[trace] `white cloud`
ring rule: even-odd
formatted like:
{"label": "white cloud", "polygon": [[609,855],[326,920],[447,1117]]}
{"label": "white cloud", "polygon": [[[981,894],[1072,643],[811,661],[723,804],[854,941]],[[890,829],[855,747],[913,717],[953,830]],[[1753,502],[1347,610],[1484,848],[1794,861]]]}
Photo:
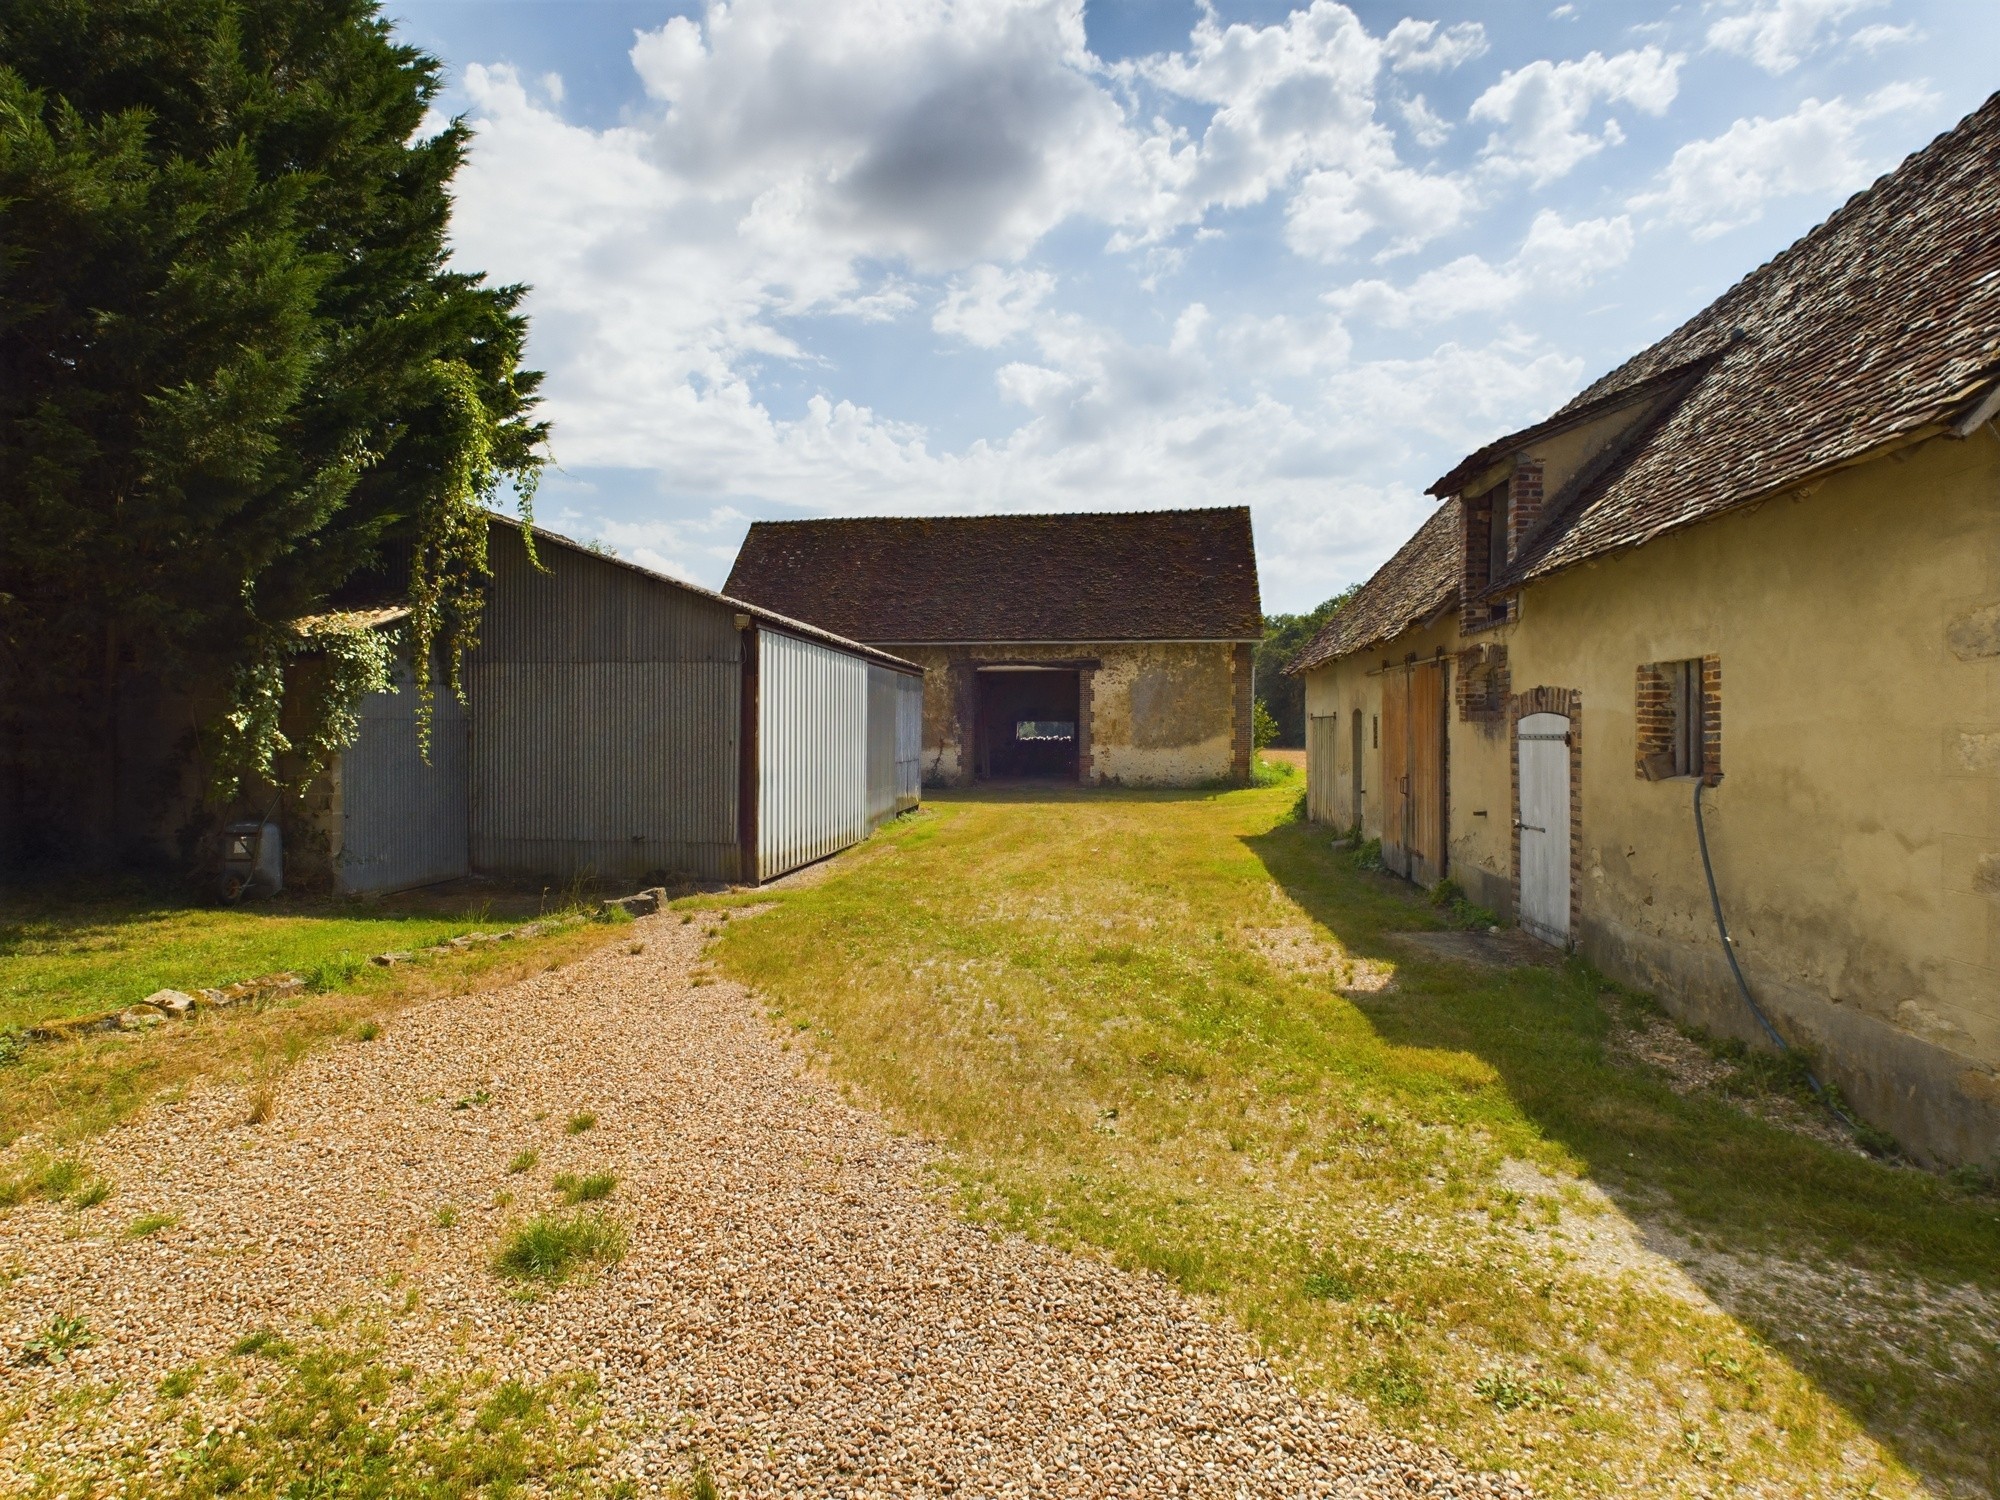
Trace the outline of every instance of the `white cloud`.
{"label": "white cloud", "polygon": [[1594,51],[1580,60],[1554,62],[1544,59],[1508,72],[1473,103],[1468,118],[1495,126],[1482,153],[1494,169],[1543,183],[1562,176],[1591,154],[1624,138],[1614,118],[1594,133],[1584,128],[1599,105],[1621,103],[1654,116],[1664,113],[1677,94],[1680,58],[1651,45],[1607,57]]}
{"label": "white cloud", "polygon": [[[504,66],[467,66],[462,87],[477,141],[459,184],[453,238],[464,264],[531,285],[531,361],[544,370],[557,459],[573,472],[646,476],[600,493],[552,474],[550,490],[578,507],[578,530],[611,539],[628,557],[716,582],[745,514],[970,511],[1252,502],[1275,570],[1319,598],[1397,545],[1425,508],[1407,484],[1357,481],[1534,418],[1570,392],[1579,370],[1541,343],[1512,336],[1487,350],[1457,343],[1390,363],[1361,361],[1334,307],[1263,317],[1225,311],[1222,295],[1163,306],[1183,265],[1244,228],[1221,213],[1267,203],[1291,249],[1311,260],[1405,253],[1466,222],[1479,205],[1473,181],[1402,160],[1397,127],[1442,139],[1445,123],[1389,76],[1392,67],[1449,67],[1471,46],[1463,27],[1372,36],[1347,7],[1321,0],[1269,26],[1228,25],[1206,13],[1179,51],[1108,68],[1087,52],[1078,0],[868,0],[823,7],[797,0],[735,0],[639,35],[630,54],[648,101],[608,129],[571,124],[552,87]],[[989,431],[946,443],[907,415],[892,381],[871,406],[841,384],[854,321],[897,325],[885,338],[927,340],[916,310],[975,367],[984,350],[997,399],[973,414]],[[1080,221],[1104,227],[1115,251],[1076,277],[1076,238],[1048,232]],[[1527,244],[1498,273],[1532,289],[1540,275]],[[655,505],[672,515],[606,517],[618,504]],[[1549,239],[1551,257],[1600,253]],[[1147,292],[1159,318],[1129,310]],[[1103,288],[1106,311],[1077,315]]]}
{"label": "white cloud", "polygon": [[1297,254],[1326,261],[1338,260],[1358,240],[1381,229],[1391,237],[1383,255],[1392,256],[1414,250],[1459,223],[1473,203],[1469,188],[1456,179],[1396,168],[1355,173],[1331,171],[1315,173],[1304,181],[1287,206],[1286,241]]}
{"label": "white cloud", "polygon": [[1788,72],[1824,43],[1821,35],[1855,12],[1878,7],[1884,0],[1748,0],[1747,7],[1738,0],[1738,13],[1719,18],[1708,27],[1707,40],[1710,47],[1748,58],[1773,75]]}
{"label": "white cloud", "polygon": [[1037,307],[1056,289],[1054,275],[1038,270],[1008,271],[992,264],[981,264],[952,281],[931,323],[936,331],[957,336],[979,347],[993,348],[1031,327]]}
{"label": "white cloud", "polygon": [[1422,274],[1405,288],[1380,280],[1360,281],[1326,294],[1324,301],[1339,312],[1394,327],[1407,327],[1505,311],[1532,296],[1572,292],[1629,259],[1635,239],[1628,216],[1570,222],[1547,208],[1537,215],[1515,256],[1498,266],[1477,255],[1466,255]]}
{"label": "white cloud", "polygon": [[1396,72],[1452,70],[1490,50],[1484,27],[1479,22],[1465,22],[1444,26],[1437,22],[1406,18],[1398,22],[1384,38],[1383,51]]}
{"label": "white cloud", "polygon": [[1791,114],[1774,119],[1755,117],[1737,120],[1721,135],[1681,146],[1659,177],[1659,187],[1630,199],[1631,209],[1657,211],[1670,220],[1690,226],[1698,238],[1711,237],[1760,218],[1766,201],[1789,195],[1848,191],[1866,184],[1881,165],[1862,149],[1861,128],[1872,120],[1930,103],[1932,97],[1925,89],[1897,83],[1884,87],[1854,106],[1839,98],[1824,102],[1808,98]]}
{"label": "white cloud", "polygon": [[1873,54],[1887,47],[1906,45],[1922,40],[1925,34],[1914,23],[1902,25],[1875,24],[1860,28],[1847,39],[1851,48]]}
{"label": "white cloud", "polygon": [[1423,95],[1419,94],[1400,102],[1398,108],[1412,136],[1420,146],[1433,150],[1449,138],[1452,126],[1431,109]]}

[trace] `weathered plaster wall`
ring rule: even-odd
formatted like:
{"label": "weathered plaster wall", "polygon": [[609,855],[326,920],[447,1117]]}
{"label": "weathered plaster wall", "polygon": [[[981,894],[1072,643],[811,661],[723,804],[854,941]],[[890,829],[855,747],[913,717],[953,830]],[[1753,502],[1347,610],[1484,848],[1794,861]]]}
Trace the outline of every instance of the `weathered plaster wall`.
{"label": "weathered plaster wall", "polygon": [[1581,688],[1584,720],[1582,949],[1610,971],[1644,984],[1680,1013],[1724,1031],[1753,1035],[1718,948],[1695,843],[1689,780],[1643,781],[1634,772],[1636,670],[1641,663],[1720,656],[1723,781],[1705,796],[1716,877],[1747,977],[1785,1030],[1817,1051],[1857,1103],[1916,1148],[1955,1159],[2000,1157],[2000,642],[1977,622],[2000,618],[2000,442],[1989,429],[1968,442],[1942,440],[1831,477],[1817,493],[1762,505],[1553,578],[1529,591],[1521,623],[1509,631],[1514,684]]}
{"label": "weathered plaster wall", "polygon": [[[1309,811],[1314,820],[1344,829],[1352,826],[1353,711],[1362,713],[1362,831],[1365,838],[1381,837],[1379,718],[1381,709],[1381,669],[1392,663],[1433,659],[1443,650],[1448,659],[1446,689],[1450,702],[1448,749],[1447,877],[1458,882],[1473,901],[1506,917],[1511,915],[1511,787],[1504,720],[1467,722],[1460,713],[1458,653],[1466,646],[1453,613],[1430,625],[1408,630],[1371,649],[1306,674],[1309,751]],[[1330,748],[1313,755],[1313,718],[1333,715]]]}
{"label": "weathered plaster wall", "polygon": [[1228,643],[1068,643],[1049,645],[938,646],[884,642],[881,647],[925,667],[923,774],[927,785],[964,784],[973,770],[966,742],[972,720],[975,668],[981,662],[1095,660],[1098,664],[1082,680],[1085,781],[1090,784],[1178,786],[1247,774],[1250,652]]}
{"label": "weathered plaster wall", "polygon": [[[1696,844],[1690,779],[1644,781],[1635,772],[1639,666],[1712,655],[1720,658],[1721,783],[1703,794],[1718,888],[1752,989],[1788,1037],[1811,1050],[1862,1112],[1921,1155],[1947,1161],[2000,1159],[2000,442],[1989,428],[1965,443],[1945,439],[1835,475],[1811,495],[1773,500],[1532,585],[1518,621],[1466,637],[1465,646],[1505,646],[1513,694],[1545,686],[1582,694],[1580,950],[1612,975],[1649,991],[1683,1019],[1756,1042],[1760,1034],[1738,996],[1718,944]],[[1450,727],[1450,873],[1481,903],[1503,911],[1512,865],[1511,737],[1506,722],[1468,723],[1454,706]],[[1359,704],[1372,730],[1383,661],[1460,645],[1444,623],[1308,675],[1308,715],[1339,710],[1332,823],[1347,825],[1348,710]],[[1379,837],[1378,750],[1364,752],[1364,832]]]}

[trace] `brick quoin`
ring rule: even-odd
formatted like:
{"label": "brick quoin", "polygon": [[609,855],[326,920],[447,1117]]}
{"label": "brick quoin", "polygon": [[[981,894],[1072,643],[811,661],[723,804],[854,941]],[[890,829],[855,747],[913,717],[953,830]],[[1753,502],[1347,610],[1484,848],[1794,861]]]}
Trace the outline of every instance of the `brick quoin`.
{"label": "brick quoin", "polygon": [[1471,723],[1496,723],[1504,720],[1510,691],[1510,676],[1507,647],[1502,643],[1467,647],[1456,654],[1456,694],[1460,721]]}
{"label": "brick quoin", "polygon": [[1544,465],[1541,460],[1526,459],[1519,461],[1512,477],[1508,521],[1507,547],[1509,560],[1520,557],[1522,541],[1535,527],[1541,518],[1544,502]]}
{"label": "brick quoin", "polygon": [[1569,721],[1570,884],[1569,921],[1570,947],[1575,947],[1580,930],[1580,902],[1582,887],[1582,691],[1544,686],[1530,689],[1508,700],[1506,716],[1509,724],[1511,801],[1511,890],[1514,912],[1519,913],[1521,892],[1520,833],[1519,720],[1532,714],[1545,712],[1564,715]]}

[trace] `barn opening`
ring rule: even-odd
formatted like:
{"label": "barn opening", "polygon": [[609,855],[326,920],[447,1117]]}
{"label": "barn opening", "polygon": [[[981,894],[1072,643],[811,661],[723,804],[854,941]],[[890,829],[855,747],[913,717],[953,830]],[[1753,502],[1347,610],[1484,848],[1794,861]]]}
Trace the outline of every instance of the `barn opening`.
{"label": "barn opening", "polygon": [[1079,779],[1079,671],[1073,668],[991,666],[978,669],[979,776],[994,778]]}

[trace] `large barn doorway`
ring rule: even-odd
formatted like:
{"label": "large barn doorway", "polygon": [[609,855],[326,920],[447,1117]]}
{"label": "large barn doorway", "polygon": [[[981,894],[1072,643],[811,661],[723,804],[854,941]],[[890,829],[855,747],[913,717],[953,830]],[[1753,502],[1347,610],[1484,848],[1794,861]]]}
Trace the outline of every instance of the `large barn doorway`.
{"label": "large barn doorway", "polygon": [[976,674],[978,686],[977,726],[978,743],[977,774],[983,778],[1007,779],[1022,778],[1077,780],[1079,771],[1079,673],[1075,668],[981,667]]}

